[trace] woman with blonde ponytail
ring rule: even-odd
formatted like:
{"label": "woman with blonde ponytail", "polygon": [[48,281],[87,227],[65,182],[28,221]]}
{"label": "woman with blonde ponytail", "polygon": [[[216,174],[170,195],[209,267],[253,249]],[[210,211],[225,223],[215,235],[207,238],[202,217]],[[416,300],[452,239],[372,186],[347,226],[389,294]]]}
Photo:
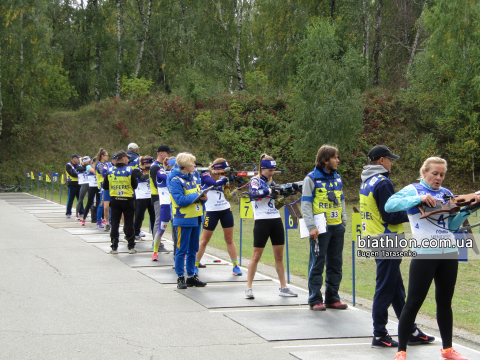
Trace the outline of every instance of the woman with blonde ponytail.
{"label": "woman with blonde ponytail", "polygon": [[245,291],[245,299],[254,299],[252,285],[256,270],[269,237],[272,245],[275,261],[275,267],[281,286],[279,296],[290,297],[294,297],[299,296],[288,288],[286,283],[283,259],[284,246],[285,242],[284,235],[284,228],[280,213],[275,206],[275,201],[278,196],[272,189],[275,184],[273,181],[273,176],[277,165],[273,157],[263,153],[260,159],[259,173],[257,177],[253,177],[250,183],[249,192],[251,201],[254,202],[254,217],[255,221],[254,230],[254,245],[252,257],[248,269],[247,289]]}

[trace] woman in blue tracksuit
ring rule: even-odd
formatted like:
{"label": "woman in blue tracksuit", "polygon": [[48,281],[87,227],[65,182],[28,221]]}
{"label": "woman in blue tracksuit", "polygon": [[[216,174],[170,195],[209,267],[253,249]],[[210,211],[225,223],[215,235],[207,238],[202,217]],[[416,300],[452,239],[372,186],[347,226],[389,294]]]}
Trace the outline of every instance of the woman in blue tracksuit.
{"label": "woman in blue tracksuit", "polygon": [[[458,263],[458,251],[453,233],[457,230],[470,215],[470,211],[463,207],[458,214],[450,215],[442,212],[420,220],[421,213],[417,206],[424,204],[431,207],[435,206],[437,201],[446,203],[445,196],[449,197],[453,195],[448,189],[441,187],[447,170],[447,163],[444,159],[437,157],[431,157],[425,161],[420,171],[421,179],[420,183],[411,184],[389,198],[385,205],[386,212],[407,211],[413,237],[417,240],[418,248],[414,250],[418,253],[417,257],[413,258],[410,265],[408,291],[407,300],[400,317],[398,326],[399,344],[395,360],[406,360],[406,348],[416,316],[426,297],[433,279],[436,283],[435,298],[437,306],[437,319],[442,339],[443,348],[441,352],[442,358],[453,360],[468,360],[452,349],[453,318],[451,304],[457,277]],[[440,239],[450,241],[451,246],[439,247]],[[480,201],[480,195],[475,195],[475,202]]]}
{"label": "woman in blue tracksuit", "polygon": [[[203,204],[207,199],[206,193],[199,198],[201,184],[199,179],[194,175],[196,158],[192,154],[186,153],[179,153],[176,159],[176,165],[171,171],[167,178],[167,186],[170,192],[171,208],[173,216],[173,225],[177,234],[178,241],[175,256],[175,272],[178,274],[177,285],[178,289],[185,289],[189,286],[203,287],[207,283],[201,282],[195,272],[195,257],[199,247],[199,240],[202,222],[203,212]],[[185,267],[184,264],[186,254],[186,261],[187,279],[184,278]]]}
{"label": "woman in blue tracksuit", "polygon": [[284,228],[280,213],[275,207],[275,200],[278,195],[272,191],[271,186],[275,185],[272,179],[276,168],[276,161],[270,156],[263,154],[260,159],[260,174],[256,177],[251,178],[249,190],[250,198],[254,204],[254,217],[255,221],[254,230],[254,245],[252,257],[248,267],[247,282],[247,287],[245,294],[245,299],[254,299],[252,285],[257,266],[269,238],[271,239],[275,262],[275,266],[281,286],[279,296],[290,297],[294,297],[299,296],[287,287],[283,259],[283,254],[285,241],[284,236]]}
{"label": "woman in blue tracksuit", "polygon": [[197,271],[202,257],[218,223],[220,221],[224,234],[224,238],[227,245],[227,250],[230,256],[233,266],[232,273],[236,276],[242,275],[242,270],[238,267],[237,250],[233,239],[234,219],[229,201],[232,197],[228,183],[228,179],[225,176],[225,170],[228,166],[227,161],[223,158],[217,158],[209,167],[210,171],[202,174],[201,176],[202,190],[212,186],[212,190],[208,192],[205,207],[206,212],[202,235],[199,250],[196,257],[196,269]]}

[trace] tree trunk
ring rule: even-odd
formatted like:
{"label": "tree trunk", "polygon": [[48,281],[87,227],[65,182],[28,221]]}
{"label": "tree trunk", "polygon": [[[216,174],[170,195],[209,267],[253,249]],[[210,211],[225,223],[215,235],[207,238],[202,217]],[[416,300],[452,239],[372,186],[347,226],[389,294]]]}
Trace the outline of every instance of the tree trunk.
{"label": "tree trunk", "polygon": [[336,5],[335,0],[331,0],[331,18],[334,19],[335,11],[336,9]]}
{"label": "tree trunk", "polygon": [[375,39],[373,53],[374,69],[374,73],[373,84],[378,86],[379,82],[379,73],[380,69],[379,58],[380,49],[381,35],[380,31],[382,19],[382,6],[383,0],[378,0],[376,15],[375,28]]}
{"label": "tree trunk", "polygon": [[2,91],[1,85],[2,83],[2,77],[1,66],[2,62],[1,51],[1,41],[0,43],[0,137],[1,137],[3,126],[2,112],[3,110]]}
{"label": "tree trunk", "polygon": [[409,62],[407,68],[407,75],[409,75],[411,71],[416,51],[417,48],[420,35],[422,26],[423,16],[428,0],[425,0],[423,8],[420,16],[416,35],[412,49],[412,50]]}
{"label": "tree trunk", "polygon": [[20,13],[21,30],[22,29],[20,36],[21,36],[20,41],[19,65],[19,78],[20,80],[19,85],[20,89],[19,102],[19,114],[18,121],[20,122],[22,121],[22,117],[23,95],[23,65],[24,61],[23,44],[23,17],[25,9],[23,6]]}
{"label": "tree trunk", "polygon": [[116,87],[116,97],[119,98],[120,96],[121,78],[122,56],[121,32],[121,0],[116,0],[117,12],[117,43],[118,47],[117,58],[117,62]]}
{"label": "tree trunk", "polygon": [[242,32],[243,0],[237,0],[237,9],[236,13],[237,27],[237,45],[234,49],[235,53],[235,63],[237,75],[238,83],[238,90],[241,91],[245,90],[243,80],[243,76],[240,61],[241,34]]}
{"label": "tree trunk", "polygon": [[101,57],[101,53],[100,46],[97,45],[95,48],[95,72],[96,72],[94,88],[95,94],[95,99],[97,102],[100,98],[100,94],[98,86],[100,77]]}
{"label": "tree trunk", "polygon": [[143,38],[141,42],[140,48],[136,61],[135,77],[138,77],[139,72],[141,68],[141,62],[142,60],[145,47],[145,44],[147,40],[149,31],[149,26],[151,14],[151,8],[152,0],[149,0],[147,8],[147,15],[146,20],[143,14],[143,10],[139,2],[139,11],[142,18],[142,20],[144,27],[144,34]]}
{"label": "tree trunk", "polygon": [[363,54],[366,58],[366,69],[367,73],[366,76],[367,88],[369,85],[369,39],[370,41],[369,34],[369,13],[367,8],[367,4],[366,0],[363,0],[363,16],[364,28],[363,33],[364,37],[363,48]]}

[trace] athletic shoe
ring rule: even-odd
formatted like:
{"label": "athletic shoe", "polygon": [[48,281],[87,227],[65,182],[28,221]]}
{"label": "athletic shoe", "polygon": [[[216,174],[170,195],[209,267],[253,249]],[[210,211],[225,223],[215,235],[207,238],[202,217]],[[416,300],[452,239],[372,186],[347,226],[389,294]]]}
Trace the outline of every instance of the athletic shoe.
{"label": "athletic shoe", "polygon": [[396,356],[395,356],[394,360],[406,360],[406,352],[404,351],[401,351],[397,352]]}
{"label": "athletic shoe", "polygon": [[206,282],[202,282],[198,277],[198,275],[194,275],[193,277],[187,277],[186,282],[187,287],[204,287],[208,284]]}
{"label": "athletic shoe", "polygon": [[250,288],[245,290],[245,298],[248,299],[254,299],[253,291],[252,288]]}
{"label": "athletic shoe", "polygon": [[163,243],[160,243],[158,251],[161,252],[169,253],[169,252],[165,247]]}
{"label": "athletic shoe", "polygon": [[144,237],[147,235],[141,232],[139,234],[140,237]]}
{"label": "athletic shoe", "polygon": [[279,296],[286,297],[296,297],[299,295],[293,292],[287,287],[284,288],[279,288],[280,291]]}
{"label": "athletic shoe", "polygon": [[86,224],[85,220],[81,220],[81,226],[85,226]]}
{"label": "athletic shoe", "polygon": [[104,228],[104,227],[101,221],[98,221],[96,227],[99,228]]}
{"label": "athletic shoe", "polygon": [[102,224],[105,225],[107,224],[106,220],[102,220]]}
{"label": "athletic shoe", "polygon": [[77,213],[75,220],[77,221],[81,221],[82,220],[78,214]]}
{"label": "athletic shoe", "polygon": [[320,303],[313,305],[314,306],[310,305],[310,310],[319,311],[326,311],[326,307],[321,303]]}
{"label": "athletic shoe", "polygon": [[104,231],[107,232],[111,230],[111,226],[108,222],[105,226]]}
{"label": "athletic shoe", "polygon": [[239,265],[235,265],[233,268],[233,275],[236,276],[241,276],[243,274],[241,270],[238,266]]}
{"label": "athletic shoe", "polygon": [[206,265],[205,265],[201,263],[199,263],[198,268],[206,268]]}
{"label": "athletic shoe", "polygon": [[67,217],[65,218],[70,219],[71,217],[71,215],[69,214],[65,216]]}
{"label": "athletic shoe", "polygon": [[340,309],[344,309],[348,308],[348,305],[346,304],[344,304],[339,301],[338,301],[331,304],[325,304],[326,309],[327,308]]}
{"label": "athletic shoe", "polygon": [[143,239],[139,236],[135,236],[135,240],[138,241],[142,240]]}
{"label": "athletic shoe", "polygon": [[138,251],[134,248],[130,249],[129,250],[129,254],[136,254]]}
{"label": "athletic shoe", "polygon": [[461,355],[461,354],[454,350],[453,349],[451,346],[450,348],[443,350],[445,349],[441,349],[441,356],[443,359],[450,360],[469,360]]}
{"label": "athletic shoe", "polygon": [[399,344],[398,343],[398,342],[392,339],[390,335],[386,335],[381,337],[375,337],[374,335],[371,346],[373,348],[397,348]]}
{"label": "athletic shoe", "polygon": [[180,289],[187,289],[187,285],[186,285],[184,276],[180,276],[179,278],[178,276],[177,283],[177,288]]}
{"label": "athletic shoe", "polygon": [[113,248],[110,252],[110,254],[118,254],[118,250],[113,250]]}
{"label": "athletic shoe", "polygon": [[408,343],[408,345],[416,345],[427,344],[433,342],[435,339],[435,337],[424,333],[419,329],[417,327],[417,332],[416,330],[417,335],[411,334]]}
{"label": "athletic shoe", "polygon": [[157,253],[153,253],[152,257],[152,261],[158,261],[158,254]]}

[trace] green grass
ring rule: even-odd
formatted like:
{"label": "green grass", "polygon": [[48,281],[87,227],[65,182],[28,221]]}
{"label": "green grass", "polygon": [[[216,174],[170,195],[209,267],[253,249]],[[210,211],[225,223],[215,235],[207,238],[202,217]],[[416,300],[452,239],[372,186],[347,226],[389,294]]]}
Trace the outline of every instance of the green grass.
{"label": "green grass", "polygon": [[[480,302],[480,285],[477,277],[480,272],[480,263],[477,258],[470,261],[459,263],[458,277],[453,302],[454,326],[480,335],[480,313],[478,309]],[[308,271],[309,247],[308,239],[300,239],[298,230],[288,230],[289,248],[290,273],[306,279]],[[374,259],[363,259],[355,258],[356,295],[369,300],[373,300],[375,287],[376,267]],[[352,241],[351,222],[353,207],[359,204],[347,204],[347,216],[349,220],[346,231],[343,255],[343,278],[340,289],[344,293],[352,294]],[[242,219],[242,258],[250,258],[253,250],[253,233],[254,219]],[[436,308],[434,294],[435,286],[433,282],[427,297],[419,313],[436,319]],[[232,204],[232,211],[235,219],[234,238],[238,253],[240,250],[240,221],[238,204]],[[220,225],[213,235],[209,245],[222,250],[227,251]],[[271,248],[268,244],[262,256],[261,262],[274,267],[274,260]],[[400,266],[405,285],[408,290],[408,276],[410,260],[405,258]],[[59,202],[59,184],[55,184],[53,201]],[[61,204],[67,204],[67,187],[63,185],[62,199]],[[147,211],[143,225],[145,229],[149,226],[149,218]],[[404,224],[407,239],[411,233],[409,224]],[[45,195],[44,182],[40,189],[40,195],[43,199]],[[471,218],[471,223],[475,223],[480,220],[474,213]],[[474,231],[478,244],[480,237],[477,227]],[[51,183],[48,189],[47,200],[51,200]],[[38,196],[38,189],[35,182],[34,195]],[[284,213],[282,208],[282,220]]]}

